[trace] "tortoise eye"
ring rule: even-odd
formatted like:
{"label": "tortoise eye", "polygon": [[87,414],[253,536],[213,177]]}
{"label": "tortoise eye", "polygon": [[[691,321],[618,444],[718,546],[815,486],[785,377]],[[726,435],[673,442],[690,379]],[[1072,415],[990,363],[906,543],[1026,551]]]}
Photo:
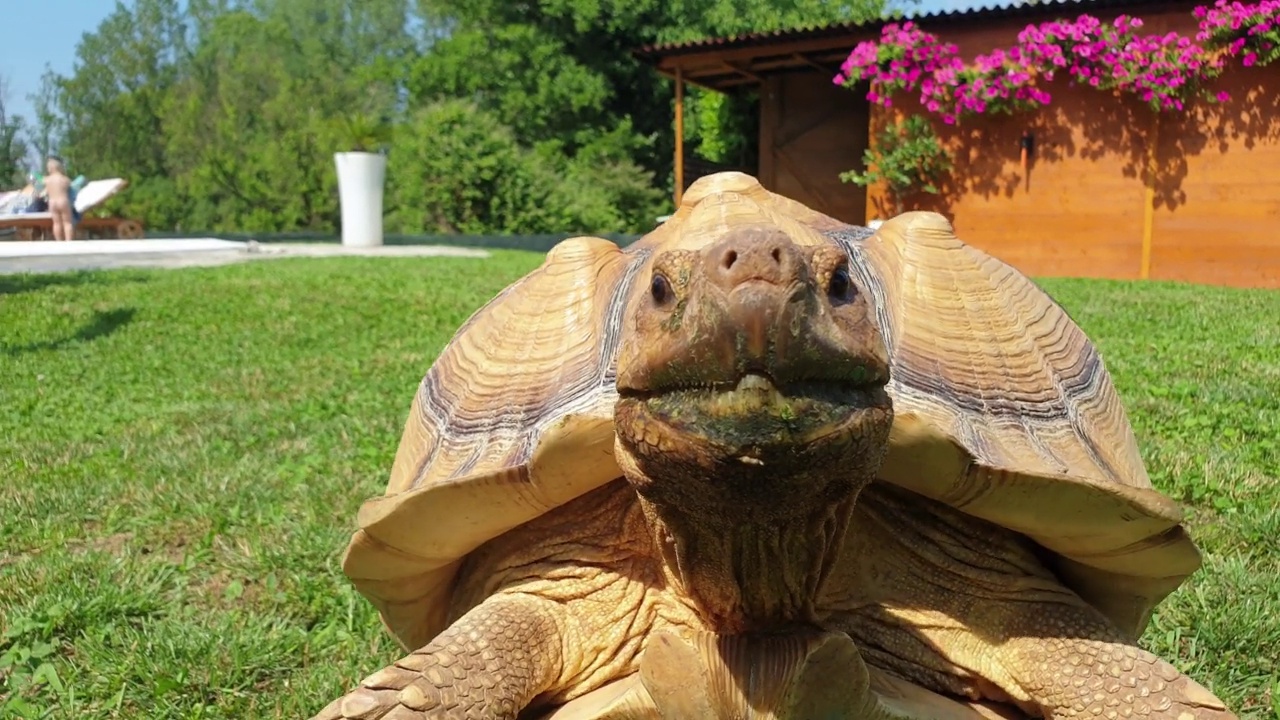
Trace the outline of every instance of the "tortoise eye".
{"label": "tortoise eye", "polygon": [[833,272],[829,282],[828,291],[830,298],[834,300],[847,301],[852,299],[854,295],[854,289],[847,267],[841,266]]}
{"label": "tortoise eye", "polygon": [[667,278],[661,273],[655,273],[652,278],[650,290],[652,296],[655,303],[659,305],[664,305],[671,299],[672,293],[670,284]]}

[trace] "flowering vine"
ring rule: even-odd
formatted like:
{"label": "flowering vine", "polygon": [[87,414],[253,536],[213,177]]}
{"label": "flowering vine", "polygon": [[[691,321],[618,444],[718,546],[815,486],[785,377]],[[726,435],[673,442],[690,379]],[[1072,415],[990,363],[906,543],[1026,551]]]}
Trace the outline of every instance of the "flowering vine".
{"label": "flowering vine", "polygon": [[1280,57],[1280,0],[1265,0],[1251,5],[1220,0],[1212,7],[1196,7],[1200,31],[1194,39],[1171,32],[1163,35],[1138,35],[1142,20],[1123,15],[1108,24],[1086,14],[1069,21],[1056,20],[1026,27],[1012,47],[981,55],[968,65],[961,59],[954,44],[943,42],[910,21],[886,25],[879,40],[860,43],[849,55],[833,82],[846,86],[870,80],[869,101],[889,107],[895,92],[918,91],[921,105],[951,125],[965,115],[1033,109],[1050,103],[1050,94],[1039,85],[1062,73],[1075,82],[1103,90],[1133,94],[1156,110],[1182,110],[1187,100],[1196,95],[1221,102],[1230,98],[1224,93],[1210,95],[1201,88],[1221,72],[1228,56],[1240,56],[1243,65],[1266,64]]}
{"label": "flowering vine", "polygon": [[1225,48],[1229,55],[1240,55],[1243,66],[1266,65],[1280,58],[1280,0],[1271,0],[1249,5],[1221,0],[1212,7],[1198,7],[1193,11],[1200,24],[1196,40],[1216,48]]}

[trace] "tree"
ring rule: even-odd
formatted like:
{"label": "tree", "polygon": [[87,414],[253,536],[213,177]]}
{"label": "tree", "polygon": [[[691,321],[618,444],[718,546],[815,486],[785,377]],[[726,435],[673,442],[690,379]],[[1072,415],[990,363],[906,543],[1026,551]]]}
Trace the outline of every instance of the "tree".
{"label": "tree", "polygon": [[265,231],[305,229],[330,230],[337,224],[338,212],[332,153],[357,143],[348,130],[367,117],[391,116],[400,106],[403,72],[396,69],[414,49],[405,28],[406,0],[384,0],[351,5],[340,0],[275,0],[259,4],[256,10],[232,9],[202,20],[202,32],[165,102],[165,155],[181,192],[190,199],[187,224],[220,231],[250,227]]}
{"label": "tree", "polygon": [[450,99],[416,110],[398,135],[399,141],[388,162],[391,168],[388,195],[392,210],[389,225],[400,232],[482,233],[489,232],[538,232],[547,224],[542,212],[549,194],[549,174],[540,177],[539,169],[511,132],[495,115],[466,101]]}
{"label": "tree", "polygon": [[520,142],[530,144],[553,139],[569,149],[577,148],[583,129],[600,126],[609,119],[603,108],[610,95],[606,77],[579,62],[560,39],[545,35],[532,25],[514,25],[461,29],[434,46],[413,69],[409,89],[416,104],[427,105],[452,98],[468,98],[505,119]]}
{"label": "tree", "polygon": [[[887,0],[548,0],[535,3],[514,3],[503,0],[419,0],[424,16],[451,23],[455,34],[434,51],[423,55],[410,86],[417,97],[428,102],[447,96],[465,96],[511,120],[522,140],[549,132],[571,152],[624,123],[635,129],[628,143],[633,159],[656,177],[669,179],[672,165],[671,84],[631,56],[631,50],[644,44],[838,21],[857,21],[877,17],[887,8]],[[754,110],[750,98],[707,99],[697,90],[690,93],[690,108],[704,117],[692,140],[717,147],[721,156],[741,150],[749,140]]]}
{"label": "tree", "polygon": [[[636,218],[652,218],[662,197],[649,174],[635,164],[627,154],[615,151],[626,142],[606,138],[585,147],[570,160],[553,141],[533,148],[523,146],[497,113],[481,109],[473,102],[450,99],[417,110],[399,132],[390,158],[389,227],[398,232],[487,233],[604,233],[638,229]],[[622,126],[615,131],[625,137],[631,130]]]}
{"label": "tree", "polygon": [[162,106],[188,52],[187,29],[178,0],[138,0],[130,7],[120,2],[95,32],[86,34],[79,43],[74,75],[58,81],[58,107],[66,124],[60,151],[89,177],[126,176],[132,182],[129,192],[121,195],[117,205],[126,214],[142,217],[149,226],[173,227],[179,224],[187,204],[177,191],[165,156],[164,117]]}
{"label": "tree", "polygon": [[28,128],[27,135],[29,142],[38,157],[45,158],[58,151],[65,126],[58,113],[59,94],[60,90],[58,75],[47,65],[42,75],[39,88],[36,93],[30,95],[29,99],[33,105],[35,117],[34,125]]}
{"label": "tree", "polygon": [[[36,123],[27,138],[44,153],[55,147],[87,176],[127,176],[132,188],[111,200],[113,211],[140,218],[148,227],[211,230],[337,230],[338,208],[333,152],[382,143],[367,130],[385,125],[394,130],[388,191],[389,225],[404,232],[646,231],[670,194],[672,85],[630,55],[634,48],[651,42],[874,16],[888,0],[545,0],[534,3],[485,0],[138,0],[122,4],[78,45],[76,69],[68,78],[46,73],[36,97]],[[710,159],[748,158],[754,148],[754,109],[750,94],[726,97],[690,90],[690,146]]]}
{"label": "tree", "polygon": [[0,76],[0,189],[23,185],[27,171],[28,152],[24,139],[24,129],[25,123],[22,117],[8,112],[7,99],[7,81]]}

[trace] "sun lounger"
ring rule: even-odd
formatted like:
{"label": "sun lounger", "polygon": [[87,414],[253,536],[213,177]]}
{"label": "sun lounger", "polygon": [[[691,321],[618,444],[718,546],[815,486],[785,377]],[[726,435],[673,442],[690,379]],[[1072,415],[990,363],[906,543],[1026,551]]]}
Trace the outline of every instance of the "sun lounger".
{"label": "sun lounger", "polygon": [[[77,238],[82,234],[91,235],[106,232],[117,238],[140,238],[142,234],[141,224],[136,221],[117,218],[88,217],[84,214],[96,208],[129,185],[126,180],[119,178],[89,181],[76,194],[74,204],[79,219],[75,222]],[[52,218],[49,212],[25,212],[13,213],[10,208],[20,205],[25,207],[30,197],[21,197],[25,191],[12,191],[7,193],[0,193],[0,232],[9,229],[17,229],[20,240],[39,239],[35,236],[52,237]]]}

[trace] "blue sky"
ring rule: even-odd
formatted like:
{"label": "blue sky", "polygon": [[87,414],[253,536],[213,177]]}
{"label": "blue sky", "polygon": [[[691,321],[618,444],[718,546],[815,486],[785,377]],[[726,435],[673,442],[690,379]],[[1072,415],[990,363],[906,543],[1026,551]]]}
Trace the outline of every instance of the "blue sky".
{"label": "blue sky", "polygon": [[47,62],[58,73],[69,74],[73,68],[76,46],[84,33],[94,30],[116,7],[116,0],[0,0],[0,19],[0,76],[4,81],[6,107],[11,113],[20,114],[30,119],[33,115],[27,96],[38,89],[40,77]]}
{"label": "blue sky", "polygon": [[[4,81],[6,93],[4,99],[9,112],[32,118],[33,112],[27,96],[38,89],[39,79],[47,63],[60,74],[70,74],[74,64],[76,46],[83,34],[94,30],[116,7],[116,0],[0,0],[0,19],[0,77]],[[978,4],[979,0],[922,0],[918,11],[926,12],[939,9],[958,9]],[[123,0],[127,6],[132,0]]]}

